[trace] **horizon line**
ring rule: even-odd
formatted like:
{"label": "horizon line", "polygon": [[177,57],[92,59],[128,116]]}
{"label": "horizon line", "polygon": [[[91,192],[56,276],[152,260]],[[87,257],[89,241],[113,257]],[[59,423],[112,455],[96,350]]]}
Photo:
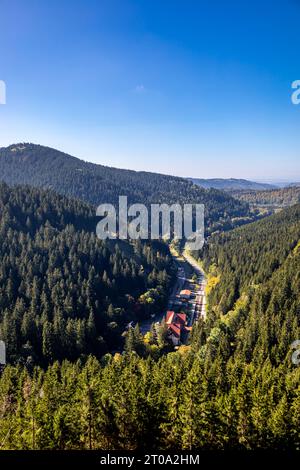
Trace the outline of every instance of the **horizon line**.
{"label": "horizon line", "polygon": [[228,176],[212,176],[208,177],[202,176],[183,176],[176,174],[150,170],[140,170],[132,168],[119,166],[115,166],[107,164],[100,163],[94,161],[93,157],[87,158],[82,156],[80,157],[74,155],[65,150],[59,149],[48,144],[43,144],[34,142],[26,141],[18,142],[7,145],[1,145],[0,149],[7,149],[10,147],[21,145],[33,145],[52,149],[59,152],[87,163],[91,163],[96,165],[123,170],[133,171],[139,173],[143,172],[175,177],[187,179],[195,179],[212,180],[216,179],[221,180],[243,180],[248,181],[253,183],[268,184],[280,184],[289,183],[291,184],[300,183],[300,177],[291,179],[290,177],[282,178],[278,178],[269,176],[263,178],[259,177],[243,176],[236,177]]}

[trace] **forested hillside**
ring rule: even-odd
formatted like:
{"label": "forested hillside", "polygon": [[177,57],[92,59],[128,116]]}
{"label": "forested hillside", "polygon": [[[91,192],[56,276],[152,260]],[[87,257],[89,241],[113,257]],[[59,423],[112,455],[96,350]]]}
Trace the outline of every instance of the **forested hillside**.
{"label": "forested hillside", "polygon": [[68,358],[74,360],[91,352],[99,358],[108,351],[123,345],[122,334],[128,321],[146,318],[149,313],[147,306],[151,304],[152,312],[160,311],[164,305],[170,280],[171,264],[168,249],[163,243],[149,244],[137,242],[134,246],[128,243],[114,244],[98,240],[95,233],[96,221],[91,207],[77,200],[70,200],[53,192],[23,187],[11,188],[2,183],[0,192],[0,338],[6,342],[9,363],[38,364],[46,365],[56,359],[60,360]]}
{"label": "forested hillside", "polygon": [[224,327],[230,341],[230,348],[235,356],[246,363],[253,361],[260,365],[266,360],[279,367],[290,361],[289,348],[292,342],[300,337],[300,204],[280,213],[258,222],[211,239],[210,244],[206,246],[202,255],[204,266],[208,271],[209,328]]}
{"label": "forested hillside", "polygon": [[228,179],[218,178],[205,179],[197,178],[187,178],[195,184],[206,189],[214,188],[220,190],[225,191],[260,190],[267,190],[276,189],[276,186],[271,184],[265,183],[260,183],[243,179],[229,178]]}
{"label": "forested hillside", "polygon": [[211,300],[214,305],[218,305],[219,313],[225,313],[232,308],[235,302],[248,287],[254,288],[267,282],[278,269],[283,267],[288,258],[292,253],[300,239],[300,205],[296,205],[277,214],[227,233],[212,236],[201,254],[205,269],[210,271],[218,280],[217,284],[211,293]]}
{"label": "forested hillside", "polygon": [[183,178],[151,173],[117,169],[89,163],[50,148],[32,144],[20,144],[0,149],[0,179],[10,184],[29,184],[33,186],[52,189],[63,195],[79,198],[95,206],[104,203],[118,204],[118,196],[127,195],[129,204],[136,203],[142,203],[148,206],[152,203],[200,203],[205,204],[206,216],[206,226],[208,233],[223,228],[228,229],[247,221],[249,217],[254,217],[250,213],[248,204],[237,200],[228,195],[214,189],[206,190],[195,185]]}
{"label": "forested hillside", "polygon": [[300,186],[290,187],[280,189],[264,191],[236,191],[230,192],[233,196],[240,200],[248,203],[254,207],[264,206],[277,208],[282,208],[286,207],[291,206],[300,202]]}
{"label": "forested hillside", "polygon": [[300,243],[300,207],[296,206],[272,217],[212,238],[202,257],[209,274],[209,306],[206,322],[200,319],[193,331],[190,345],[156,359],[150,356],[142,358],[134,342],[122,354],[106,355],[99,361],[92,357],[75,362],[54,363],[45,369],[16,366],[7,366],[0,380],[0,414],[1,418],[0,441],[4,449],[120,449],[124,450],[179,449],[300,449],[300,367],[293,364],[291,343],[300,337]]}

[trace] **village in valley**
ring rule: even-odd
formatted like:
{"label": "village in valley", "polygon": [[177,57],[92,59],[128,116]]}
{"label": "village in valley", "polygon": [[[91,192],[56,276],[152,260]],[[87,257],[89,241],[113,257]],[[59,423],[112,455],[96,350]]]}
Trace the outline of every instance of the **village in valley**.
{"label": "village in valley", "polygon": [[186,252],[180,255],[176,250],[171,249],[173,260],[176,267],[176,281],[170,294],[168,304],[167,311],[162,313],[158,318],[152,318],[140,325],[141,333],[144,335],[154,326],[153,330],[156,331],[164,325],[167,331],[166,334],[168,340],[176,349],[181,345],[187,344],[189,336],[195,322],[201,317],[205,320],[206,303],[205,290],[206,282],[204,273],[194,258]]}
{"label": "village in valley", "polygon": [[182,344],[186,344],[194,323],[201,317],[205,320],[205,277],[203,272],[194,259],[191,264],[190,256],[185,253],[181,256],[173,252],[174,260],[177,266],[177,281],[169,300],[168,310],[165,316],[165,321],[168,332],[168,337],[172,342],[174,346],[179,346]]}

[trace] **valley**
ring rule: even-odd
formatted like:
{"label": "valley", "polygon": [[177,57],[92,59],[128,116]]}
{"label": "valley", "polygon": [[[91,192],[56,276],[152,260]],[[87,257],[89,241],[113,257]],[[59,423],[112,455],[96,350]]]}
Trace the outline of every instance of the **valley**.
{"label": "valley", "polygon": [[1,72],[0,89],[0,468],[73,467],[81,465],[92,470],[100,465],[118,465],[134,469],[147,464],[190,464],[199,468],[254,465],[266,457],[269,466],[273,455],[275,463],[298,467],[300,444],[300,167],[299,98],[299,35],[300,1],[241,1],[63,0],[6,0],[1,3],[0,42]]}
{"label": "valley", "polygon": [[[85,176],[71,177],[78,198],[63,194],[63,164],[67,165],[66,174],[73,175],[68,165],[86,165],[47,148],[38,154],[38,148],[25,145],[20,148],[0,151],[0,164],[9,183],[0,183],[0,339],[6,343],[7,361],[0,374],[0,449],[113,449],[134,451],[145,448],[167,450],[175,445],[181,449],[226,450],[243,449],[296,449],[299,445],[298,419],[299,415],[300,371],[291,360],[294,342],[300,335],[299,299],[300,287],[300,204],[293,204],[296,188],[283,194],[292,205],[264,218],[252,217],[248,203],[216,190],[206,190],[172,177],[144,174],[138,190],[148,205],[157,196],[177,203],[187,197],[209,205],[213,210],[207,218],[206,240],[203,249],[192,254],[162,240],[99,240],[94,232],[98,222],[93,201],[98,191],[112,203],[118,190],[129,197],[136,196],[137,187],[131,184],[142,175],[121,172],[119,185],[110,182],[119,171],[95,168]],[[95,192],[87,193],[93,173],[98,171],[111,174],[106,180],[96,178]],[[58,160],[49,172],[49,153]],[[265,197],[280,197],[269,189]],[[40,188],[42,173],[45,187]],[[156,184],[164,187],[155,192]],[[21,175],[26,185],[20,185]],[[57,189],[49,188],[53,181]]]}
{"label": "valley", "polygon": [[[173,311],[176,313],[183,313],[187,315],[187,329],[182,336],[182,338],[173,338],[184,344],[188,342],[190,333],[195,323],[201,317],[204,321],[206,313],[205,308],[206,303],[205,288],[206,283],[204,273],[195,260],[191,255],[185,252],[180,254],[171,246],[170,250],[176,270],[176,280],[172,288],[168,300],[167,310],[155,316],[154,315],[149,319],[139,323],[141,333],[144,335],[151,329],[153,322],[157,329],[162,321],[166,319],[167,311]],[[190,293],[184,298],[181,293],[185,291]]]}
{"label": "valley", "polygon": [[119,196],[127,196],[129,205],[133,204],[142,203],[150,210],[151,204],[189,204],[205,204],[205,210],[206,230],[207,234],[220,230],[227,230],[256,219],[256,215],[250,211],[248,203],[235,199],[226,193],[215,189],[204,189],[183,178],[155,173],[133,171],[120,169],[89,163],[51,148],[28,143],[12,145],[6,148],[0,148],[0,170],[1,180],[10,185],[29,185],[42,189],[50,189],[66,197],[79,199],[91,205],[95,208],[104,203],[112,204],[117,208],[119,201]]}

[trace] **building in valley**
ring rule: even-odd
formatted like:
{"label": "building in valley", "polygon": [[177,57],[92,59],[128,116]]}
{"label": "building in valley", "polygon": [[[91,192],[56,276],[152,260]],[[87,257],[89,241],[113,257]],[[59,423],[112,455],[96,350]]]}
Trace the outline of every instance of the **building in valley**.
{"label": "building in valley", "polygon": [[168,330],[168,334],[174,346],[178,346],[181,342],[183,338],[183,333],[190,329],[187,326],[187,317],[185,313],[176,313],[173,311],[167,311],[166,316],[166,325]]}

